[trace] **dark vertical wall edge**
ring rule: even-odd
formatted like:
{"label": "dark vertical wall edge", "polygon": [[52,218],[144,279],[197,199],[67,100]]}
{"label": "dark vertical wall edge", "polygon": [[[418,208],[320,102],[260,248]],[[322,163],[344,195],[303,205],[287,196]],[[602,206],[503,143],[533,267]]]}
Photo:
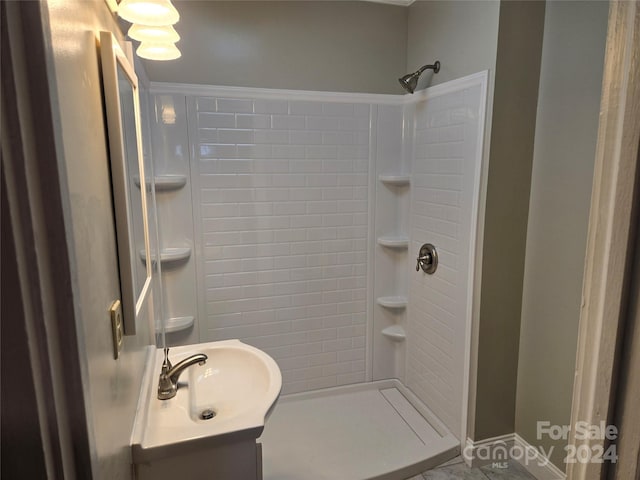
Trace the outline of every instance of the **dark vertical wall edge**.
{"label": "dark vertical wall edge", "polygon": [[501,1],[500,15],[486,206],[480,308],[477,389],[474,440],[480,440],[514,432],[519,337],[528,212],[544,22],[545,3],[536,1]]}

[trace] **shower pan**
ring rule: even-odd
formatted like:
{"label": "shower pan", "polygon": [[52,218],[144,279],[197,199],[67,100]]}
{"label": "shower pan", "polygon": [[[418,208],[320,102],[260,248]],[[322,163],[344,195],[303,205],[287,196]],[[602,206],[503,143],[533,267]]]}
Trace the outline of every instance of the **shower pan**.
{"label": "shower pan", "polygon": [[[157,176],[181,179],[181,188],[157,197],[163,250],[180,247],[192,252],[177,265],[164,269],[164,319],[189,318],[193,320],[167,334],[168,345],[236,339],[265,351],[277,361],[283,377],[283,392],[261,436],[264,479],[405,479],[458,455],[466,434],[472,293],[487,75],[483,72],[425,89],[413,95],[380,95],[167,84],[152,84],[152,155]],[[438,61],[405,78],[412,91],[422,70],[439,67]]]}

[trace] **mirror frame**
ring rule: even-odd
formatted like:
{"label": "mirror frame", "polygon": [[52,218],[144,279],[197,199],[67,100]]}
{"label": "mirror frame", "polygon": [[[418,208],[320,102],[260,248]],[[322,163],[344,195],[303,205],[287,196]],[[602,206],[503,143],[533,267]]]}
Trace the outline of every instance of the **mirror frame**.
{"label": "mirror frame", "polygon": [[[112,186],[116,228],[121,297],[123,309],[124,335],[135,335],[137,319],[150,292],[152,277],[152,267],[149,237],[146,185],[141,137],[138,80],[132,65],[112,33],[102,31],[100,35],[100,44],[105,105],[106,106]],[[136,253],[136,248],[133,242],[134,236],[130,186],[127,170],[127,163],[118,80],[118,67],[125,74],[131,85],[133,94],[135,125],[135,139],[138,158],[144,238],[146,277],[140,293],[136,299],[136,268],[134,262],[141,261]]]}

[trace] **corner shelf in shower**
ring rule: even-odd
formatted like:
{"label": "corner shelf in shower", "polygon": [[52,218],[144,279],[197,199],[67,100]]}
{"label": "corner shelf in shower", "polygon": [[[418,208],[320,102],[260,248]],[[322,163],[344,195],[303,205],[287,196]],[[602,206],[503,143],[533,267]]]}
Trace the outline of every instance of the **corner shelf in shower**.
{"label": "corner shelf in shower", "polygon": [[[191,255],[191,247],[174,247],[172,248],[166,248],[161,251],[160,256],[160,261],[163,267],[168,266],[185,261],[189,259]],[[140,250],[140,257],[142,262],[146,264],[146,255],[144,250]],[[155,254],[153,251],[151,255],[155,259]]]}
{"label": "corner shelf in shower", "polygon": [[407,297],[403,296],[386,296],[382,297],[377,297],[377,304],[383,307],[390,309],[402,309],[406,308],[407,304]]}
{"label": "corner shelf in shower", "polygon": [[[171,175],[156,175],[154,178],[155,189],[157,192],[166,191],[178,190],[185,186],[188,178],[184,175]],[[139,189],[140,185],[140,178],[136,176],[134,179],[135,184]]]}
{"label": "corner shelf in shower", "polygon": [[379,245],[390,248],[403,249],[407,249],[409,241],[408,237],[403,235],[387,235],[378,237],[377,242]]}
{"label": "corner shelf in shower", "polygon": [[382,174],[377,178],[383,183],[391,185],[400,186],[408,186],[410,183],[410,175]]}
{"label": "corner shelf in shower", "polygon": [[[165,323],[165,333],[171,333],[188,329],[194,325],[195,317],[191,316],[186,316],[182,317],[177,317],[169,318]],[[162,331],[162,326],[156,323],[156,330],[158,333]]]}
{"label": "corner shelf in shower", "polygon": [[395,342],[402,342],[406,339],[406,335],[404,330],[402,326],[398,325],[394,325],[387,327],[382,330],[382,334],[386,337]]}

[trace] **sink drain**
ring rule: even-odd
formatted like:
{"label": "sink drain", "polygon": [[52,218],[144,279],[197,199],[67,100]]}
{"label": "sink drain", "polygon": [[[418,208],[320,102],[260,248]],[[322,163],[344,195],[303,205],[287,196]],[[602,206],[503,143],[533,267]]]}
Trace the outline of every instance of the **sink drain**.
{"label": "sink drain", "polygon": [[215,417],[216,413],[213,409],[206,409],[202,411],[200,415],[202,420],[207,420],[211,419]]}

